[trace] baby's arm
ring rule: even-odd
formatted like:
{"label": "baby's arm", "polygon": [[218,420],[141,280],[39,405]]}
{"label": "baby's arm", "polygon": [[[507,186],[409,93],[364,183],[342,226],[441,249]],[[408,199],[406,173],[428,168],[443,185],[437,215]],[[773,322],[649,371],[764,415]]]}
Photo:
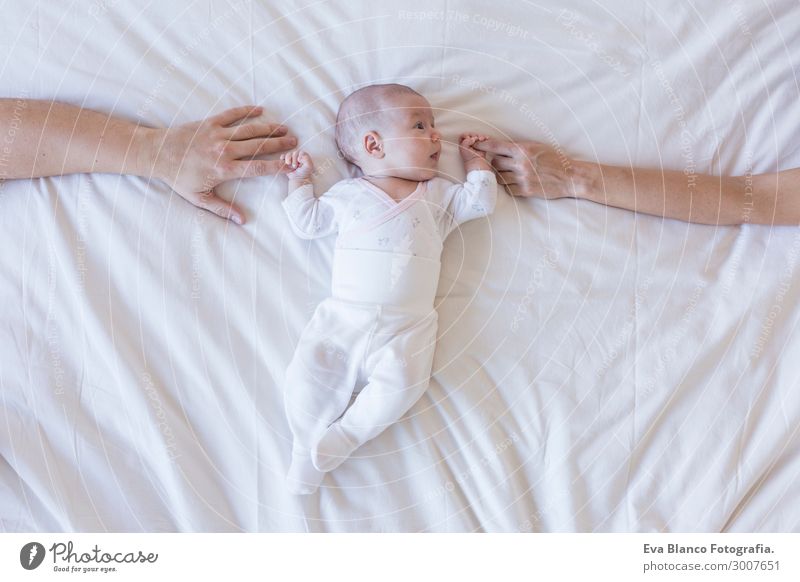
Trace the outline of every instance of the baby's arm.
{"label": "baby's arm", "polygon": [[299,188],[308,185],[313,185],[311,178],[314,171],[313,159],[303,150],[294,150],[281,155],[280,159],[289,170],[286,175],[289,181],[288,188],[290,194]]}
{"label": "baby's arm", "polygon": [[494,171],[491,165],[487,160],[487,156],[485,152],[475,149],[473,145],[488,140],[488,136],[477,134],[467,133],[461,135],[459,146],[459,152],[464,163],[465,169],[468,173],[475,170],[486,171]]}
{"label": "baby's arm", "polygon": [[457,225],[475,219],[487,216],[493,212],[496,203],[497,191],[497,181],[491,165],[487,160],[484,152],[474,149],[474,145],[489,139],[485,136],[476,134],[462,134],[459,146],[459,150],[467,172],[467,179],[465,183],[453,185],[449,190],[445,199],[445,205],[453,222],[445,225],[445,234]]}
{"label": "baby's arm", "polygon": [[287,173],[289,194],[283,202],[283,206],[293,230],[300,238],[307,239],[319,238],[333,234],[338,230],[335,207],[327,201],[325,195],[318,198],[314,195],[312,178],[314,167],[311,157],[305,152],[301,150],[296,150],[282,155],[281,159],[290,171]]}

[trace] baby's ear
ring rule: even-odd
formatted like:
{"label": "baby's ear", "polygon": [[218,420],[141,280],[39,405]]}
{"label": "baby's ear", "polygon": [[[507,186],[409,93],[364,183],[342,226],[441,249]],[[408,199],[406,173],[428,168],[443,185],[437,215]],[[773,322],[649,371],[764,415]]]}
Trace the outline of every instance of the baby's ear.
{"label": "baby's ear", "polygon": [[363,144],[364,150],[368,156],[379,159],[384,158],[383,144],[379,134],[373,131],[366,134],[363,138]]}

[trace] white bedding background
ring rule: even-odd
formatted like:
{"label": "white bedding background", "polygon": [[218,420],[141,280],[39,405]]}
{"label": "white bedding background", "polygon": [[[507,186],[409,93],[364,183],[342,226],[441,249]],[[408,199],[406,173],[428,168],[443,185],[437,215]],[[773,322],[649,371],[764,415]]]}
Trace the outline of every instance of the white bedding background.
{"label": "white bedding background", "polygon": [[[283,487],[291,443],[283,409],[282,379],[299,333],[329,286],[331,241],[307,243],[292,236],[280,207],[286,180],[268,177],[227,184],[220,191],[245,207],[250,221],[241,229],[194,208],[160,184],[133,177],[82,175],[2,184],[0,198],[0,531],[800,531],[800,345],[796,339],[800,230],[794,228],[693,226],[572,200],[516,200],[504,195],[490,220],[471,223],[448,239],[439,294],[440,340],[430,390],[408,415],[329,476],[319,494],[306,499],[290,496]],[[0,26],[0,87],[4,96],[63,100],[153,125],[188,122],[240,104],[263,103],[272,119],[288,124],[323,169],[319,191],[350,172],[335,156],[331,125],[339,102],[351,89],[368,82],[401,82],[419,89],[437,109],[437,123],[451,140],[465,129],[553,142],[572,155],[608,163],[716,173],[758,173],[800,165],[800,107],[797,72],[800,61],[800,9],[795,0],[702,2],[548,1],[281,2],[204,0],[147,2],[3,2]],[[443,170],[459,179],[463,176],[454,147],[445,148]]]}

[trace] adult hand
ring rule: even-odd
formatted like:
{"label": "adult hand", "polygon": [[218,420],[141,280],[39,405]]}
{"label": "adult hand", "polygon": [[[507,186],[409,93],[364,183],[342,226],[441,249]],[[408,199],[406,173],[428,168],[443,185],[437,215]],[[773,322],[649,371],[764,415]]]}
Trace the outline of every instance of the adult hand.
{"label": "adult hand", "polygon": [[244,214],[237,205],[220,198],[213,189],[222,182],[234,179],[269,175],[288,171],[281,160],[255,160],[254,157],[289,150],[298,144],[296,138],[289,135],[286,127],[276,124],[257,121],[247,121],[260,115],[263,108],[246,106],[231,109],[201,121],[164,129],[151,129],[152,145],[150,149],[150,162],[153,176],[162,179],[179,195],[194,205],[242,225],[245,220]]}
{"label": "adult hand", "polygon": [[583,174],[576,171],[579,163],[566,156],[549,145],[538,142],[512,142],[491,138],[475,144],[474,148],[493,154],[492,165],[497,172],[499,183],[507,186],[512,195],[527,197],[532,196],[553,199],[568,197],[580,197],[585,187]]}

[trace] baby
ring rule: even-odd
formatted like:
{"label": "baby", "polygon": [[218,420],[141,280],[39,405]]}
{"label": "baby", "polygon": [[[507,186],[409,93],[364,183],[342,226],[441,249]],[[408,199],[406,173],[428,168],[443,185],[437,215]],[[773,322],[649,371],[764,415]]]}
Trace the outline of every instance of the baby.
{"label": "baby", "polygon": [[[286,412],[294,440],[287,485],[294,494],[313,494],[327,471],[335,469],[359,447],[399,420],[428,388],[437,331],[437,314],[434,308],[444,238],[462,223],[491,214],[495,206],[497,182],[484,154],[471,146],[487,137],[468,133],[460,138],[459,150],[468,175],[466,183],[458,184],[436,177],[441,143],[429,102],[407,86],[390,84],[368,86],[349,95],[340,106],[336,126],[336,144],[346,159],[360,168],[364,177],[340,181],[316,199],[311,181],[313,162],[304,151],[293,151],[281,157],[288,167],[289,193],[283,204],[293,230],[300,238],[311,239],[338,233],[333,259],[332,296],[322,302],[303,332],[286,374],[285,393]],[[367,383],[348,409],[351,397],[358,382]]]}

